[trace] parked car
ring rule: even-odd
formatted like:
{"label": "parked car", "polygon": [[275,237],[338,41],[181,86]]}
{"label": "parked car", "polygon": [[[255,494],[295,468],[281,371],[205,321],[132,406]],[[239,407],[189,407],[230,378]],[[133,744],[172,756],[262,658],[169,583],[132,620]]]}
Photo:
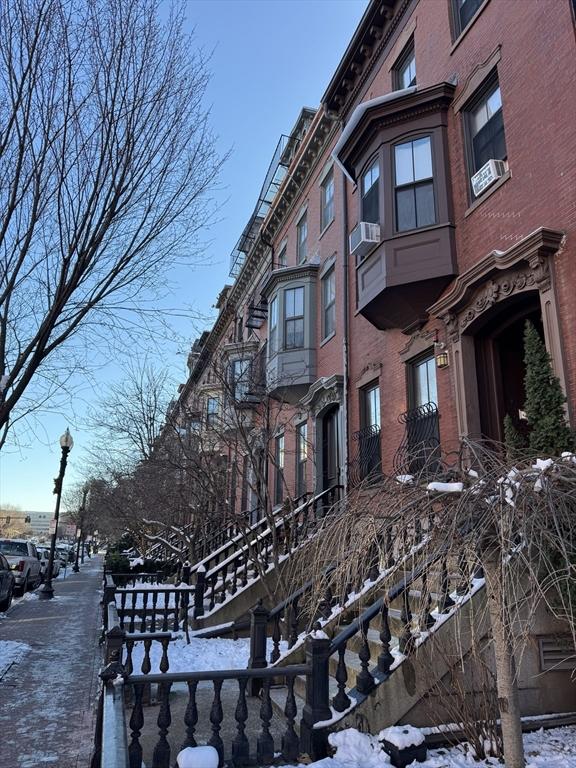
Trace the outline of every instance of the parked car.
{"label": "parked car", "polygon": [[4,555],[0,554],[0,611],[3,612],[9,608],[12,600],[14,590],[15,580],[11,567]]}
{"label": "parked car", "polygon": [[[46,577],[48,567],[50,551],[50,547],[37,547],[38,554],[40,555],[41,575],[42,582]],[[52,577],[56,578],[60,572],[61,564],[60,558],[58,552],[55,550],[52,572]]]}
{"label": "parked car", "polygon": [[23,539],[0,539],[0,553],[5,556],[12,570],[15,580],[15,588],[18,588],[23,595],[28,588],[36,588],[41,582],[41,567],[39,557],[35,545],[30,541]]}
{"label": "parked car", "polygon": [[60,564],[62,568],[66,568],[70,562],[74,562],[74,557],[70,558],[70,549],[68,545],[62,544],[57,544],[56,547],[56,552],[60,560]]}

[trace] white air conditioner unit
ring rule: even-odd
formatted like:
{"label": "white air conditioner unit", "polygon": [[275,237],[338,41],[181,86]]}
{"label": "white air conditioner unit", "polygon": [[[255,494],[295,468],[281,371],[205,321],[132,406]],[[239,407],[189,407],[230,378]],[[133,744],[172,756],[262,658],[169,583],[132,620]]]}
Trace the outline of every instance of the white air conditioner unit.
{"label": "white air conditioner unit", "polygon": [[490,159],[487,163],[480,168],[471,178],[471,182],[474,194],[477,198],[481,194],[496,181],[503,176],[506,170],[505,163],[500,160]]}
{"label": "white air conditioner unit", "polygon": [[380,243],[380,226],[378,223],[364,222],[359,222],[350,234],[349,239],[350,254],[356,256],[357,261],[361,261],[374,247]]}

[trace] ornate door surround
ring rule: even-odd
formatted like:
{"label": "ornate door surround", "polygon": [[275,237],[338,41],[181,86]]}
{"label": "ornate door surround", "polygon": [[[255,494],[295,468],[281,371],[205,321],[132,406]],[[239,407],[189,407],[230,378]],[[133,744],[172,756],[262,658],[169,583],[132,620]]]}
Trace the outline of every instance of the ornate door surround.
{"label": "ornate door surround", "polygon": [[540,227],[505,251],[493,251],[456,279],[447,293],[429,309],[430,315],[442,320],[446,330],[447,343],[453,366],[459,435],[476,438],[481,436],[474,335],[476,329],[495,305],[515,295],[531,291],[539,294],[545,341],[556,374],[565,390],[565,376],[554,282],[553,258],[560,248],[564,238],[564,232]]}

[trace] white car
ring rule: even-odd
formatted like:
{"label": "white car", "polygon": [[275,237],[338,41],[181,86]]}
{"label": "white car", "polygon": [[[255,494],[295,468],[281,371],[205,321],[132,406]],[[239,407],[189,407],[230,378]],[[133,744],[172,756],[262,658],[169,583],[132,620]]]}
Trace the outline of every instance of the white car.
{"label": "white car", "polygon": [[[50,548],[48,547],[44,547],[38,546],[37,551],[40,556],[41,574],[42,581],[45,580],[47,572],[49,560]],[[56,578],[60,571],[61,565],[60,558],[57,551],[55,551],[53,566],[52,577]]]}

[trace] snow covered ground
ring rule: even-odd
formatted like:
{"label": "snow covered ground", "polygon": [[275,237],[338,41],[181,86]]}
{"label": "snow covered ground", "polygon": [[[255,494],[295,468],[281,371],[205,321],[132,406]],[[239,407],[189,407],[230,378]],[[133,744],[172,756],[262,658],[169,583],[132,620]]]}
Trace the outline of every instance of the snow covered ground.
{"label": "snow covered ground", "polygon": [[[192,637],[189,645],[184,637],[180,637],[171,642],[168,649],[169,672],[182,672],[227,669],[247,669],[250,651],[248,637],[235,640],[227,639],[205,639]],[[152,669],[152,673],[158,673],[163,648],[159,642],[153,642],[150,650]],[[139,673],[144,655],[144,647],[142,641],[134,645],[132,660],[134,672]],[[272,649],[270,638],[268,642],[267,656],[269,660]],[[280,647],[282,652],[288,644],[282,642]]]}
{"label": "snow covered ground", "polygon": [[0,680],[12,664],[20,662],[25,655],[31,650],[30,646],[24,643],[12,641],[0,641]]}
{"label": "snow covered ground", "polygon": [[[389,757],[381,750],[378,737],[363,734],[353,729],[349,729],[330,736],[330,743],[337,749],[334,757],[324,759],[305,766],[292,766],[286,768],[380,768],[390,765]],[[576,768],[576,726],[569,726],[546,731],[540,730],[524,736],[526,768]],[[413,763],[414,768],[503,768],[502,763],[494,758],[476,762],[470,749],[466,750],[466,744],[456,747],[429,751],[427,760],[423,763]]]}

